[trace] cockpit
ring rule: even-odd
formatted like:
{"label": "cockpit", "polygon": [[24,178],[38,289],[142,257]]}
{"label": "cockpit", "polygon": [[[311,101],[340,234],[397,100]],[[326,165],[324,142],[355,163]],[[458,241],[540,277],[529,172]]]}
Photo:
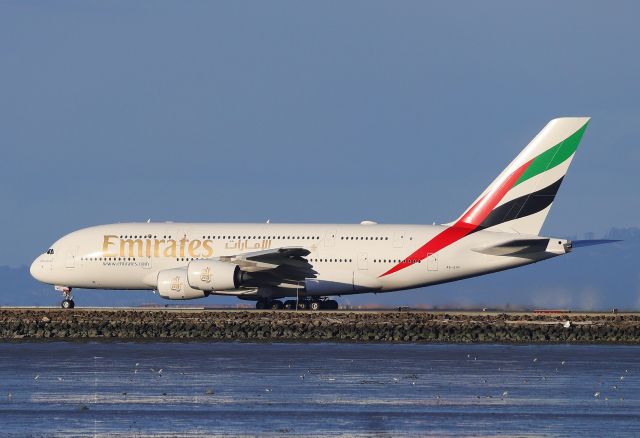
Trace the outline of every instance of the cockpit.
{"label": "cockpit", "polygon": [[46,253],[46,254],[53,255],[54,253],[54,249],[51,248],[47,250]]}

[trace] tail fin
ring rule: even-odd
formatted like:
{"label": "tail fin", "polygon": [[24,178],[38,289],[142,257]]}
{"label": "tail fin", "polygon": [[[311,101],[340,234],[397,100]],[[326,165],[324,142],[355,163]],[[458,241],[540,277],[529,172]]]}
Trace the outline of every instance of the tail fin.
{"label": "tail fin", "polygon": [[457,220],[453,225],[475,230],[489,229],[533,235],[538,235],[548,214],[555,196],[567,171],[590,118],[586,117],[567,117],[552,120],[540,132]]}

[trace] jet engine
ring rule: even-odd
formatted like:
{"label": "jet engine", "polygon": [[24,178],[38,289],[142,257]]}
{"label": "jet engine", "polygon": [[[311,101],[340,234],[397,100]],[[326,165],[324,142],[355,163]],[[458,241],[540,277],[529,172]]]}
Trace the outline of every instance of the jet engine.
{"label": "jet engine", "polygon": [[184,300],[202,298],[208,296],[209,292],[192,288],[189,284],[187,278],[187,268],[177,268],[173,269],[162,270],[158,273],[157,284],[157,288],[159,295],[163,298],[173,300]]}
{"label": "jet engine", "polygon": [[187,277],[189,286],[193,288],[208,291],[220,291],[236,289],[241,285],[241,272],[239,266],[231,263],[214,260],[195,260],[190,262],[187,268]]}

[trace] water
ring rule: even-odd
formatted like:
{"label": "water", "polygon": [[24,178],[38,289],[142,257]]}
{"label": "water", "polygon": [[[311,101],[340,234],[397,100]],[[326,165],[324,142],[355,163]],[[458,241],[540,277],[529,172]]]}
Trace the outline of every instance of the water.
{"label": "water", "polygon": [[336,435],[393,436],[494,435],[576,436],[619,435],[640,436],[640,346],[386,345],[382,344],[125,343],[54,343],[0,343],[0,432],[3,436],[46,435],[175,435],[186,436],[213,435]]}

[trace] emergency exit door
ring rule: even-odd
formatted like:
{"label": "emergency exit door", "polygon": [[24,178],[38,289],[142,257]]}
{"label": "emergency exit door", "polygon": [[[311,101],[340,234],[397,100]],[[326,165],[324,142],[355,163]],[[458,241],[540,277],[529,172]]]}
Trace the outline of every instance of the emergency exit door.
{"label": "emergency exit door", "polygon": [[426,257],[427,267],[428,271],[437,271],[438,269],[438,258],[437,254],[428,254],[427,259]]}

